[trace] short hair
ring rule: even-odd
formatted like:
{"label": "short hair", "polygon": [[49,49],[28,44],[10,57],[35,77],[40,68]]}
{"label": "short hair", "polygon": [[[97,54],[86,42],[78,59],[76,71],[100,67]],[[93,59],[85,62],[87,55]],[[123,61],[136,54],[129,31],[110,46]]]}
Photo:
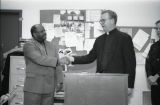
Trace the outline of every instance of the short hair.
{"label": "short hair", "polygon": [[33,33],[35,33],[37,28],[37,24],[32,26],[30,31],[32,36],[32,38],[33,36],[34,38]]}
{"label": "short hair", "polygon": [[117,12],[115,12],[111,10],[103,10],[101,14],[103,14],[108,13],[110,17],[110,18],[115,20],[115,25],[117,23],[117,19],[118,17],[116,13]]}
{"label": "short hair", "polygon": [[160,23],[160,20],[158,20],[158,22],[157,20],[155,24],[158,25],[156,24]]}

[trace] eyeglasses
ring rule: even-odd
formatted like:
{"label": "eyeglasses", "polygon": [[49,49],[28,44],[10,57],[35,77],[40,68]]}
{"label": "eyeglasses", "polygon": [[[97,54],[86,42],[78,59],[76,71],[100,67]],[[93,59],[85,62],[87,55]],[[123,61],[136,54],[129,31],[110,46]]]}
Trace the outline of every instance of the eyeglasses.
{"label": "eyeglasses", "polygon": [[160,31],[160,27],[158,28],[159,27],[154,28],[159,31]]}
{"label": "eyeglasses", "polygon": [[100,19],[99,23],[100,21],[100,23],[104,23],[108,20],[111,20],[109,19]]}

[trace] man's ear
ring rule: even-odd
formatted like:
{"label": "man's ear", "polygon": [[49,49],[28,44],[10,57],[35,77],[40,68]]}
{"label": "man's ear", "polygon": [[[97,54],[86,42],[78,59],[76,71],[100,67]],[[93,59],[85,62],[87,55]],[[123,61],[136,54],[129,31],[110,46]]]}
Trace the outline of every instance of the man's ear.
{"label": "man's ear", "polygon": [[111,23],[114,24],[115,24],[115,20],[113,19],[111,19]]}
{"label": "man's ear", "polygon": [[35,34],[34,32],[32,35],[32,36],[34,39],[36,35]]}

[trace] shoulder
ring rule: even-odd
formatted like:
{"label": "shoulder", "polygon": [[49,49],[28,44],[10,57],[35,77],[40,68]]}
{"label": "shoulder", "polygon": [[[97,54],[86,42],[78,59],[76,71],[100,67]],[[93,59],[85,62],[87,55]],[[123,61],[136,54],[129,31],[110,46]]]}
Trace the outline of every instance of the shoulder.
{"label": "shoulder", "polygon": [[28,42],[26,43],[25,43],[23,47],[23,51],[25,52],[29,50],[31,49],[29,48],[33,48],[35,46],[32,42]]}
{"label": "shoulder", "polygon": [[32,45],[36,46],[37,42],[33,39],[32,39],[28,41],[23,45],[25,46],[29,46],[31,45],[34,46]]}
{"label": "shoulder", "polygon": [[158,41],[154,43],[153,42],[152,46],[159,46],[160,45],[160,41]]}
{"label": "shoulder", "polygon": [[24,56],[29,52],[30,52],[34,50],[31,48],[35,48],[33,43],[31,42],[26,42],[28,43],[24,44],[23,48]]}
{"label": "shoulder", "polygon": [[120,31],[119,31],[121,36],[125,38],[130,38],[132,37],[128,34],[124,32]]}
{"label": "shoulder", "polygon": [[23,47],[25,48],[26,47],[34,45],[33,42],[28,42],[26,43],[25,43]]}
{"label": "shoulder", "polygon": [[151,49],[158,49],[160,44],[160,41],[159,41],[157,42],[156,42],[151,45]]}
{"label": "shoulder", "polygon": [[48,48],[55,49],[55,48],[58,49],[59,45],[52,42],[46,41],[45,43]]}
{"label": "shoulder", "polygon": [[117,29],[118,34],[117,35],[121,40],[126,41],[130,40],[131,42],[132,39],[130,35],[124,32],[122,32],[118,30]]}
{"label": "shoulder", "polygon": [[96,38],[94,44],[95,45],[97,45],[98,43],[98,45],[102,43],[103,43],[106,38],[106,34],[102,34],[102,35]]}
{"label": "shoulder", "polygon": [[105,33],[103,34],[95,39],[97,40],[95,41],[100,41],[104,39],[105,37]]}

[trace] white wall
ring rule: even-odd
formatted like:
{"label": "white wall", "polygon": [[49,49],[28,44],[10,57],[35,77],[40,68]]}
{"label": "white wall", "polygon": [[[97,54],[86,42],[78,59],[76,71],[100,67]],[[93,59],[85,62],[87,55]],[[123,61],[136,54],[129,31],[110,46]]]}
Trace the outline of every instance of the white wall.
{"label": "white wall", "polygon": [[111,0],[110,2],[106,0],[81,0],[35,0],[1,0],[1,8],[4,9],[22,9],[23,11],[23,15],[22,13],[23,18],[22,25],[22,37],[25,38],[29,38],[31,37],[30,32],[30,28],[33,24],[41,22],[40,21],[40,10],[45,9],[110,9],[116,11],[118,15],[118,23],[116,23],[120,26],[154,26],[155,20],[156,22],[159,18],[160,20],[160,14],[158,10],[160,10],[160,1],[158,0],[125,0]]}

